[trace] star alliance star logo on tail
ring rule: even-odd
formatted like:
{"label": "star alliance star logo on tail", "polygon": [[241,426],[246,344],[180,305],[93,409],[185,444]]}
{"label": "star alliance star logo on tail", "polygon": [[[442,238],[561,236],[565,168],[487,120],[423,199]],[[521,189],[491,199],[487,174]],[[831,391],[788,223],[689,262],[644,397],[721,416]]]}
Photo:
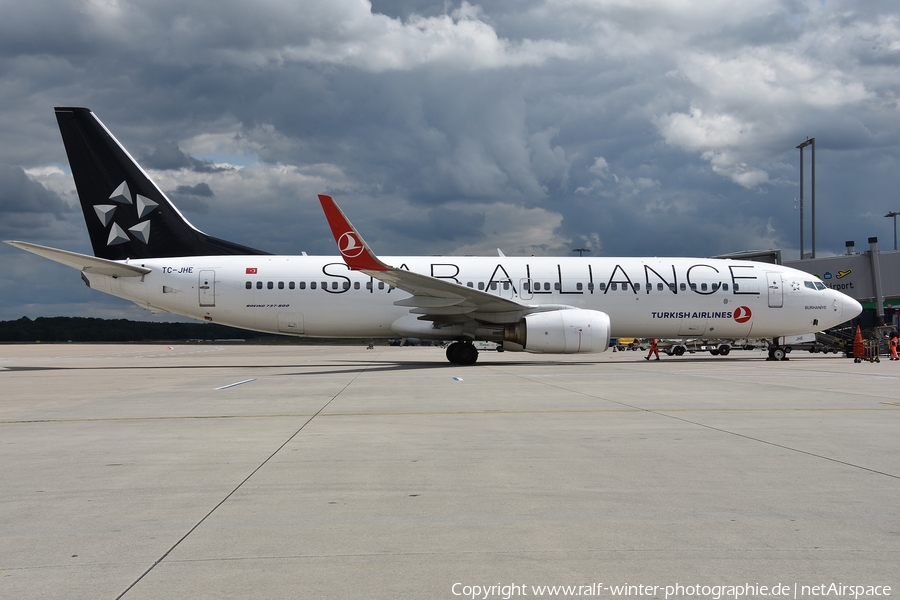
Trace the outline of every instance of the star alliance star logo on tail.
{"label": "star alliance star logo on tail", "polygon": [[[109,236],[106,245],[111,246],[126,243],[130,241],[129,235],[124,228],[114,221],[115,213],[120,206],[129,205],[135,206],[137,218],[142,219],[158,207],[157,203],[140,194],[136,194],[134,201],[128,186],[124,180],[109,196],[109,200],[116,204],[100,204],[94,205],[94,210],[104,227],[110,226]],[[145,244],[149,243],[151,221],[147,220],[128,228],[128,232],[137,240]]]}

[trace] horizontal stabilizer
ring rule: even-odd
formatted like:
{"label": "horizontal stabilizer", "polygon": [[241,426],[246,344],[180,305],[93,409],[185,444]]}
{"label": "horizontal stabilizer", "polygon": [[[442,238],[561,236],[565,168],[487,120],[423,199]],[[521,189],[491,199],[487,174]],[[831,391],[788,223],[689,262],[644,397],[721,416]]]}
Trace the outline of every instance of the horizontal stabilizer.
{"label": "horizontal stabilizer", "polygon": [[31,243],[18,241],[4,241],[8,244],[48,259],[85,272],[120,277],[136,277],[152,272],[148,268],[125,264],[113,261]]}

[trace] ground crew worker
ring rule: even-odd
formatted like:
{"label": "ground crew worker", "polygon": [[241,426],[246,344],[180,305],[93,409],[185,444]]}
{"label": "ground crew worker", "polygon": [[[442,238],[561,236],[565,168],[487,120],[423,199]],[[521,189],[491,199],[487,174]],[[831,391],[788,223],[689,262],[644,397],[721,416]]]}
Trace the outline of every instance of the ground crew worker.
{"label": "ground crew worker", "polygon": [[890,342],[890,361],[900,360],[900,356],[898,356],[898,340],[900,340],[896,331],[891,333]]}
{"label": "ground crew worker", "polygon": [[650,338],[650,349],[648,354],[645,358],[645,360],[650,360],[650,358],[654,353],[656,356],[655,360],[660,360],[658,348],[658,338]]}

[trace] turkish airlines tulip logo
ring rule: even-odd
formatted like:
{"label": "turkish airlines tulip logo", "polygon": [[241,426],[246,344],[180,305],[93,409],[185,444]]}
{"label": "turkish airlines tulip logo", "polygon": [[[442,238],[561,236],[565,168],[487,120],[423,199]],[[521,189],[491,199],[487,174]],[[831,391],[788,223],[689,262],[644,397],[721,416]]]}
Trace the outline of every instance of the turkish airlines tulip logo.
{"label": "turkish airlines tulip logo", "polygon": [[340,236],[338,243],[339,249],[342,255],[348,258],[355,258],[361,255],[364,249],[364,247],[357,236],[352,232],[347,232]]}
{"label": "turkish airlines tulip logo", "polygon": [[734,320],[738,323],[745,323],[751,319],[752,313],[749,307],[744,306],[740,306],[734,310],[733,315]]}

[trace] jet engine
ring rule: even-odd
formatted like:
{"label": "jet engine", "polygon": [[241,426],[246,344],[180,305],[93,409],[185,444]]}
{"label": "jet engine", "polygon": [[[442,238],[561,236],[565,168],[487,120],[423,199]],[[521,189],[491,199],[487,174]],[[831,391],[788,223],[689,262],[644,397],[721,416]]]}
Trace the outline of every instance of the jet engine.
{"label": "jet engine", "polygon": [[522,350],[535,353],[581,353],[602,352],[608,350],[610,335],[610,318],[605,312],[582,309],[565,309],[529,314],[517,323],[506,326],[504,333],[504,349],[513,351]]}

